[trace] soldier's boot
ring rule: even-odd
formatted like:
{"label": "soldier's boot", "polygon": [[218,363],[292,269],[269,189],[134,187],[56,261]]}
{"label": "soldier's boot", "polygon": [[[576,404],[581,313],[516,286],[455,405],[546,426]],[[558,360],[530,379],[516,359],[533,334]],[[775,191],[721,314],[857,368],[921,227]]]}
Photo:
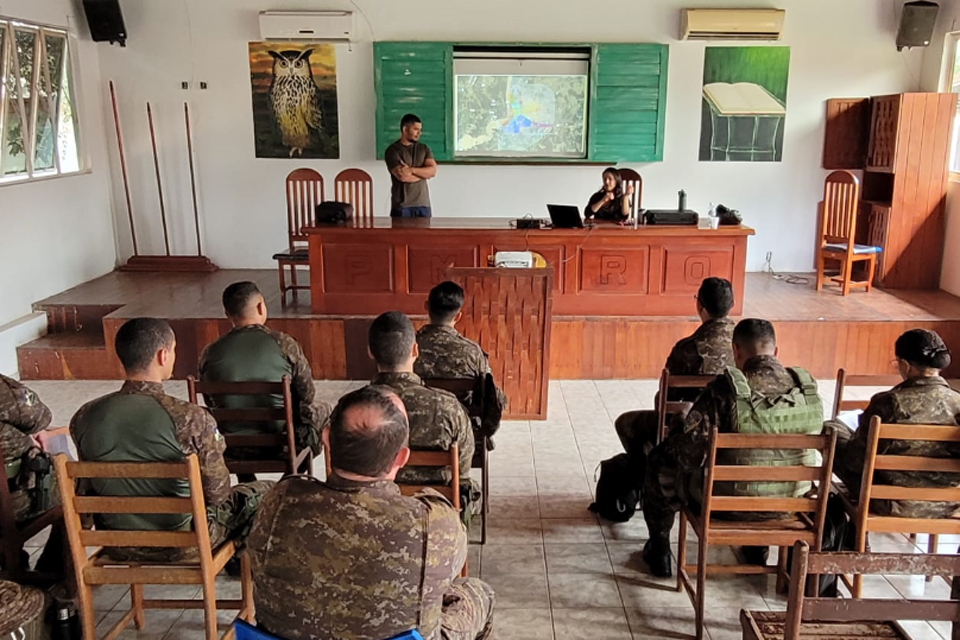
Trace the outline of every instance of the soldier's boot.
{"label": "soldier's boot", "polygon": [[644,546],[642,556],[652,575],[661,578],[668,578],[672,576],[672,561],[669,538],[665,536],[655,535],[648,540]]}
{"label": "soldier's boot", "polygon": [[746,564],[764,566],[768,563],[770,547],[762,546],[741,546],[741,552]]}

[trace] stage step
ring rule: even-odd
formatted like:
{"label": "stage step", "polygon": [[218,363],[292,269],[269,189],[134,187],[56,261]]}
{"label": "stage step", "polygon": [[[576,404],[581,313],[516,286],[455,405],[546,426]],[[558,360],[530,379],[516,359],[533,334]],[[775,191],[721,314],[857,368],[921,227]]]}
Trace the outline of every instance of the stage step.
{"label": "stage step", "polygon": [[102,332],[84,331],[69,333],[52,333],[17,348],[19,371],[22,380],[106,380],[123,378],[115,359],[109,355],[105,346]]}
{"label": "stage step", "polygon": [[119,304],[106,305],[102,304],[35,304],[33,310],[47,314],[48,334],[61,334],[84,333],[98,335],[102,342],[103,336],[103,330],[102,321],[105,316],[124,306]]}

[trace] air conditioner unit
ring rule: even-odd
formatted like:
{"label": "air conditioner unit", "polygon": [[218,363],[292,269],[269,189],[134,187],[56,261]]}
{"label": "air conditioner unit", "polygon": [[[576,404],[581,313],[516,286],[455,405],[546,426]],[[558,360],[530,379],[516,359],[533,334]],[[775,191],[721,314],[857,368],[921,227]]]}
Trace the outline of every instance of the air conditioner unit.
{"label": "air conditioner unit", "polygon": [[681,40],[732,40],[775,41],[780,39],[782,35],[785,11],[781,9],[684,9],[682,13]]}
{"label": "air conditioner unit", "polygon": [[266,11],[259,14],[261,38],[266,41],[273,40],[296,40],[350,42],[353,36],[353,13],[344,11],[322,11],[310,12]]}

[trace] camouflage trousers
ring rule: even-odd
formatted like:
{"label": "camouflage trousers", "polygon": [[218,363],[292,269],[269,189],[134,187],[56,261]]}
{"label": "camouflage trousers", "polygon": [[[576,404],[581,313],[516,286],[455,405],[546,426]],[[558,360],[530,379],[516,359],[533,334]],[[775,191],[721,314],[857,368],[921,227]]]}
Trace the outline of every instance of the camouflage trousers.
{"label": "camouflage trousers", "polygon": [[300,408],[300,418],[295,426],[295,440],[298,448],[310,447],[314,456],[319,456],[322,450],[321,432],[328,422],[333,410],[331,405],[321,400],[311,404],[302,404]]}
{"label": "camouflage trousers", "polygon": [[[240,547],[245,542],[262,499],[276,483],[270,481],[258,481],[236,485],[232,488],[229,498],[219,505],[208,505],[207,510],[207,521],[211,545],[214,550],[228,540],[235,540]],[[196,561],[196,549],[115,547],[109,549],[109,556],[116,561],[146,562],[159,562]]]}
{"label": "camouflage trousers", "polygon": [[492,635],[493,610],[495,597],[491,587],[478,578],[456,578],[444,596],[441,617],[441,636],[443,640],[485,640]]}

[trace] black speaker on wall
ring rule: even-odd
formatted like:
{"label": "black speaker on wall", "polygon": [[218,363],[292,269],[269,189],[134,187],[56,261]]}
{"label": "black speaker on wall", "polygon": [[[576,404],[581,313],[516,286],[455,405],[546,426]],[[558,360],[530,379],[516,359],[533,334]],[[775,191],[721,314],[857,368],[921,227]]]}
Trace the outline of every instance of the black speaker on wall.
{"label": "black speaker on wall", "polygon": [[92,40],[96,42],[107,42],[119,44],[121,47],[125,46],[127,35],[119,0],[82,0]]}
{"label": "black speaker on wall", "polygon": [[903,7],[896,40],[897,51],[912,47],[924,47],[929,45],[934,31],[939,5],[935,2],[924,0],[918,0],[910,2],[906,2]]}

